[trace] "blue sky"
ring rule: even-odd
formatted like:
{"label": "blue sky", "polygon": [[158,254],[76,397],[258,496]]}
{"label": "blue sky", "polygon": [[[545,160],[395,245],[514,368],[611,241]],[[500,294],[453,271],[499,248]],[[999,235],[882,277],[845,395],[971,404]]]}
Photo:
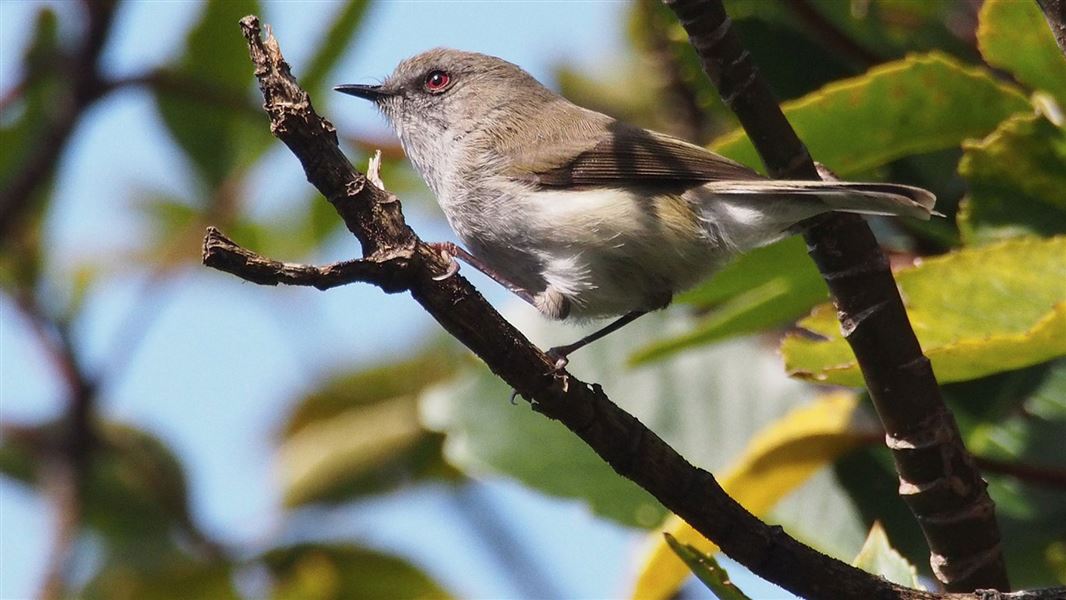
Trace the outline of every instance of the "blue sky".
{"label": "blue sky", "polygon": [[[125,90],[96,105],[78,129],[64,157],[45,234],[56,258],[47,268],[60,282],[87,259],[115,266],[105,285],[93,290],[74,332],[91,370],[107,370],[111,356],[132,343],[123,332],[147,325],[127,364],[107,382],[101,409],[107,417],[132,422],[162,438],[183,460],[191,486],[194,516],[206,530],[227,542],[254,549],[279,535],[278,492],[272,470],[272,435],[290,402],[329,373],[402,353],[438,331],[437,325],[406,296],[386,296],[369,287],[346,287],[323,294],[310,290],[263,289],[192,266],[160,289],[149,286],[142,273],[119,269],[144,233],[132,207],[145,190],[191,196],[189,171],[160,126],[150,97],[140,90]],[[503,56],[550,83],[553,65],[564,62],[589,70],[609,64],[623,50],[624,3],[568,0],[513,2],[380,2],[373,8],[359,40],[330,79],[338,83],[367,82],[386,75],[401,58],[434,46],[451,46]],[[341,534],[409,556],[463,597],[519,596],[523,590],[470,535],[449,494],[431,486],[412,493],[378,498],[351,509],[322,515]],[[604,597],[625,591],[642,534],[594,518],[580,504],[547,499],[507,481],[491,481],[474,492],[501,511],[522,515],[515,530],[543,569],[552,568],[560,590],[571,597]],[[61,411],[62,388],[26,326],[6,300],[0,302],[0,420],[33,422]],[[105,51],[105,65],[112,76],[134,74],[162,63],[179,48],[199,6],[194,2],[130,1],[120,12],[115,43]],[[40,579],[51,524],[46,502],[0,479],[0,598],[31,597]],[[331,1],[268,2],[264,11],[297,74],[338,5]],[[308,193],[298,163],[279,147],[268,156],[251,185],[255,212],[281,211]],[[0,90],[19,78],[18,59],[39,2],[0,1]],[[389,135],[382,120],[368,105],[335,94],[315,102],[343,131]],[[410,222],[427,240],[449,237],[434,206],[425,202],[404,207]],[[353,239],[322,249],[321,259],[350,258],[359,252]],[[511,301],[502,290],[475,276],[475,282],[497,305]],[[54,1],[68,32],[74,31],[70,4]],[[743,577],[749,593],[769,589]],[[58,288],[53,297],[60,303],[69,290]]]}

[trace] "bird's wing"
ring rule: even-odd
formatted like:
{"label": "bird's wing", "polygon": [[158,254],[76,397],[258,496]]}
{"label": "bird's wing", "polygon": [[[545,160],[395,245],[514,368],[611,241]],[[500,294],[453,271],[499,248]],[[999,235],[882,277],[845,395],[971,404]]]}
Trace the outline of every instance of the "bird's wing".
{"label": "bird's wing", "polygon": [[746,166],[674,137],[611,121],[605,128],[595,128],[602,133],[593,138],[589,132],[577,131],[563,134],[555,139],[545,139],[515,152],[509,175],[545,187],[570,187],[588,185],[608,185],[615,182],[692,184],[714,181],[760,180],[765,178]]}

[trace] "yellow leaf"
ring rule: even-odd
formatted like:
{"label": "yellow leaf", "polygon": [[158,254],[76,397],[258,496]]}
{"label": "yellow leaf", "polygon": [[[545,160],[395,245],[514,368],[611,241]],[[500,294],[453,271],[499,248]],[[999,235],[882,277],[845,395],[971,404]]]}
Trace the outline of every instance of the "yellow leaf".
{"label": "yellow leaf", "polygon": [[[1020,238],[980,247],[967,248],[926,260],[912,268],[899,271],[896,276],[914,331],[940,382],[963,381],[1038,364],[1066,354],[1066,235],[1048,239]],[[830,305],[821,305],[798,325],[825,339],[787,335],[781,346],[787,370],[792,376],[840,385],[863,386],[863,378],[851,349],[841,335],[835,311]]]}
{"label": "yellow leaf", "polygon": [[[861,443],[874,429],[855,423],[858,397],[850,392],[839,392],[821,397],[812,404],[797,408],[756,435],[732,468],[718,479],[725,491],[756,516],[764,515],[787,494],[798,487],[820,468]],[[631,597],[641,599],[672,598],[691,572],[671,549],[660,532],[650,533],[650,547],[639,574]],[[689,545],[706,554],[716,553],[719,549],[677,516],[671,515],[664,524],[664,529],[682,545]]]}

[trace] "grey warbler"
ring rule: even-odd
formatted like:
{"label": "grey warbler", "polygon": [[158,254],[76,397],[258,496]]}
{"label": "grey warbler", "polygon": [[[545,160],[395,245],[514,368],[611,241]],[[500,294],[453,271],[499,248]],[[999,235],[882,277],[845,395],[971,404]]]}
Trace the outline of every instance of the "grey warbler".
{"label": "grey warbler", "polygon": [[822,213],[834,211],[930,218],[936,197],[924,189],[899,184],[772,180],[746,166],[674,137],[633,126],[574,104],[545,87],[518,66],[492,56],[450,49],[434,49],[403,60],[381,85],[339,85],[334,90],[373,101],[394,128],[407,155],[435,195],[449,223],[467,249],[443,242],[438,249],[479,269],[555,320],[623,316],[579,342],[550,350],[562,367],[569,353],[652,310],[667,306],[675,294],[692,286],[738,254],[795,233],[797,224]]}

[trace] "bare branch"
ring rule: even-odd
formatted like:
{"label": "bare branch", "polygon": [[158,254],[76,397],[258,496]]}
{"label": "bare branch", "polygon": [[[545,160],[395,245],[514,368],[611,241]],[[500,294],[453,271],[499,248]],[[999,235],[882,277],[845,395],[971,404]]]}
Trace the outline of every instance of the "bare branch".
{"label": "bare branch", "polygon": [[[552,361],[503,319],[460,274],[438,279],[448,266],[405,225],[398,200],[367,182],[340,153],[332,126],[315,114],[305,92],[295,83],[272,35],[262,40],[258,18],[251,16],[241,20],[274,131],[300,160],[310,181],[332,202],[352,233],[363,242],[368,262],[395,252],[410,252],[409,261],[395,264],[413,298],[449,332],[481,358],[491,370],[532,402],[533,409],[562,423],[582,439],[619,473],[635,482],[731,555],[760,575],[807,598],[979,598],[969,594],[943,595],[903,588],[821,554],[776,528],[760,521],[726,495],[710,473],[694,467],[644,425],[612,403],[598,385],[583,383],[565,372],[555,372]],[[1052,595],[1010,595],[991,593],[980,598],[1038,598]]]}
{"label": "bare branch", "polygon": [[232,274],[251,282],[264,285],[275,285],[310,286],[322,290],[357,282],[374,284],[386,291],[397,291],[406,290],[408,286],[404,280],[411,261],[411,252],[403,251],[388,259],[344,261],[323,266],[301,265],[282,262],[263,257],[241,247],[226,237],[217,228],[209,227],[204,240],[202,260],[204,265]]}
{"label": "bare branch", "polygon": [[[944,403],[928,359],[924,355],[913,332],[886,258],[865,221],[857,215],[835,214],[815,221],[804,234],[809,251],[834,297],[844,335],[855,354],[881,420],[900,475],[900,491],[921,526],[931,550],[930,563],[936,576],[952,591],[970,591],[983,588],[1009,589],[995,512],[985,484],[963,444],[955,420]],[[726,103],[736,113],[771,174],[780,178],[819,179],[819,174],[807,150],[781,112],[777,100],[733,28],[720,0],[663,0],[679,17],[700,57],[705,70]]]}

